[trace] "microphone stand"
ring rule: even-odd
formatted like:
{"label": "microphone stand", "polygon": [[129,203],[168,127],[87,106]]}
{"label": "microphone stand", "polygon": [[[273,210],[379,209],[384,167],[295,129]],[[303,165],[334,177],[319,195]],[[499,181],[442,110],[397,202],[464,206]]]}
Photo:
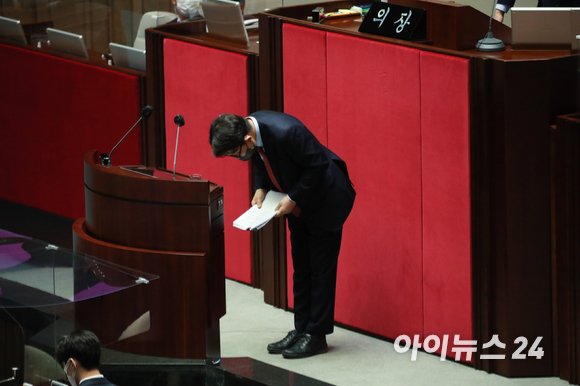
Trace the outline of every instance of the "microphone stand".
{"label": "microphone stand", "polygon": [[505,45],[500,39],[494,38],[492,31],[492,25],[493,15],[495,11],[495,7],[496,1],[494,0],[492,3],[492,11],[490,16],[489,27],[488,31],[486,35],[483,39],[479,40],[475,47],[477,51],[488,52],[497,52],[505,50]]}
{"label": "microphone stand", "polygon": [[141,109],[140,114],[141,115],[137,122],[131,128],[121,139],[112,149],[109,154],[100,154],[100,161],[101,165],[109,167],[111,164],[111,156],[113,152],[117,147],[134,128],[141,122],[143,118],[147,118],[152,114],[153,108],[147,105]]}
{"label": "microphone stand", "polygon": [[3,384],[7,384],[16,385],[16,380],[18,368],[17,367],[13,367],[12,369],[13,373],[13,376],[9,378],[2,380],[0,380],[0,385]]}
{"label": "microphone stand", "polygon": [[173,180],[177,179],[176,178],[175,174],[176,166],[176,160],[178,145],[180,127],[185,125],[184,119],[182,115],[177,115],[174,119],[174,123],[177,124],[177,131],[176,144],[174,156],[173,171]]}
{"label": "microphone stand", "polygon": [[133,129],[136,125],[140,123],[143,118],[143,116],[141,116],[138,120],[131,128],[121,139],[112,149],[109,154],[109,160],[112,155],[113,152],[116,148],[125,138]]}

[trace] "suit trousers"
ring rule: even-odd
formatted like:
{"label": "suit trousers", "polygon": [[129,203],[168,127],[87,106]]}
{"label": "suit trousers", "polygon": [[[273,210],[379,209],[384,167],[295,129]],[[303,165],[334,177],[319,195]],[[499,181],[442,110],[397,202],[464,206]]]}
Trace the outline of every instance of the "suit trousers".
{"label": "suit trousers", "polygon": [[288,225],[290,232],[293,266],[294,270],[293,279],[294,309],[295,329],[301,333],[307,333],[317,336],[323,336],[333,332],[337,269],[338,256],[340,251],[342,236],[342,227],[336,231],[327,231],[314,223],[288,214]]}

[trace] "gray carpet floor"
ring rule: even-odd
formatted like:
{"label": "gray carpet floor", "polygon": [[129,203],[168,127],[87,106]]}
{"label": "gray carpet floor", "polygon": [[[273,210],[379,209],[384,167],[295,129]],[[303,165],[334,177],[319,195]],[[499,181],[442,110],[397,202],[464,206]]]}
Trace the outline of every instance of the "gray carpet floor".
{"label": "gray carpet floor", "polygon": [[[568,382],[555,377],[545,378],[521,378],[511,379],[477,370],[449,359],[441,361],[439,356],[419,351],[415,361],[411,360],[411,351],[401,354],[396,352],[392,343],[340,328],[335,328],[335,332],[327,338],[330,348],[329,353],[305,359],[288,360],[279,355],[268,355],[266,348],[267,344],[281,339],[293,326],[293,314],[264,304],[262,291],[234,281],[226,280],[226,291],[227,313],[221,320],[221,352],[223,358],[249,357],[267,364],[338,386],[428,385],[433,386],[443,385],[538,386],[566,386]],[[41,213],[37,210],[0,200],[0,228],[44,240],[70,249],[72,245],[70,234],[72,221],[54,215]],[[102,363],[139,363],[140,356],[104,349]],[[156,358],[155,363],[187,363],[199,361]]]}
{"label": "gray carpet floor", "polygon": [[264,304],[262,291],[234,281],[226,280],[227,313],[221,320],[221,349],[223,358],[234,357],[248,357],[322,381],[338,386],[430,385],[462,386],[467,385],[513,386],[517,385],[534,386],[562,386],[570,384],[558,378],[521,378],[511,379],[477,370],[449,359],[441,361],[440,356],[418,351],[416,361],[411,361],[411,351],[397,354],[392,343],[340,328],[335,328],[335,332],[327,337],[330,352],[305,359],[285,359],[280,355],[267,354],[266,345],[283,338],[287,332],[293,328],[293,314]]}

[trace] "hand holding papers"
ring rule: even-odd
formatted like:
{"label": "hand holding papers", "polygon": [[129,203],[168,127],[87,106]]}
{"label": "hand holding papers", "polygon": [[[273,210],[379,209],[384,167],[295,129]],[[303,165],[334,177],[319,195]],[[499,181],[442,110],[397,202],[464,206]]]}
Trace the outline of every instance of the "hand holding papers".
{"label": "hand holding papers", "polygon": [[255,231],[260,229],[268,223],[276,214],[275,208],[277,207],[279,203],[286,195],[285,193],[275,192],[271,191],[267,193],[265,200],[262,203],[261,210],[255,205],[233,222],[233,226],[240,229]]}

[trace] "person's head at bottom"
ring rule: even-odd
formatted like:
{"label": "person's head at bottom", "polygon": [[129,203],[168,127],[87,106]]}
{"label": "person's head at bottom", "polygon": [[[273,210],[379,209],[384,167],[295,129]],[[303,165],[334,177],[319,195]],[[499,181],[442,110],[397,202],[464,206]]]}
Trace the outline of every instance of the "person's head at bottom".
{"label": "person's head at bottom", "polygon": [[210,131],[209,142],[212,147],[214,157],[234,157],[244,161],[249,160],[255,151],[256,145],[256,131],[252,124],[246,119],[240,116],[232,114],[222,114],[214,119],[210,127]]}
{"label": "person's head at bottom", "polygon": [[94,376],[100,376],[99,366],[101,353],[101,345],[99,340],[95,334],[89,331],[83,330],[78,330],[62,337],[57,345],[55,356],[58,363],[62,365],[71,386],[77,386],[83,379]]}

